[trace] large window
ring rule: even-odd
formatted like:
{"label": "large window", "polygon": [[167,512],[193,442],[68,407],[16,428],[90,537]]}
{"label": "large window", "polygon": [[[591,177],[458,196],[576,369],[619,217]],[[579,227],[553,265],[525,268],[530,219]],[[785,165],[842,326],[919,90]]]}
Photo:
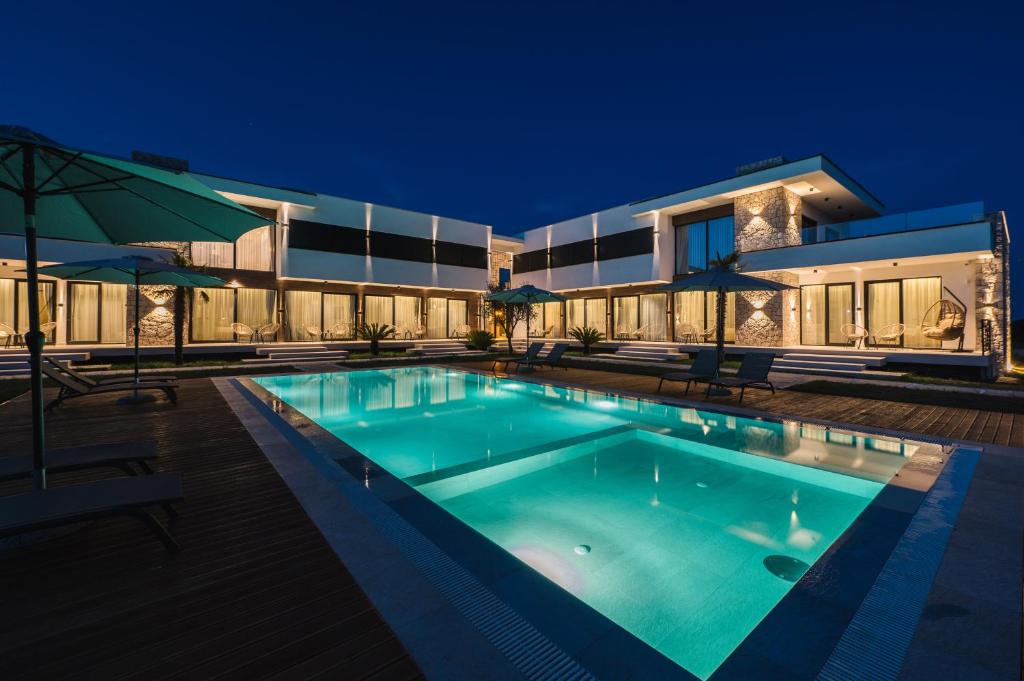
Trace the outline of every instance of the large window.
{"label": "large window", "polygon": [[267,226],[249,231],[233,243],[217,242],[192,242],[190,247],[193,264],[200,266],[257,271],[273,271],[273,227]]}
{"label": "large window", "polygon": [[[712,343],[716,339],[717,303],[717,292],[683,291],[674,293],[673,306],[674,310],[673,329],[676,341],[689,342],[707,341]],[[730,291],[726,296],[726,318],[724,340],[730,343],[735,342],[736,293]]]}
{"label": "large window", "polygon": [[847,343],[847,335],[843,333],[843,327],[854,322],[854,284],[838,284],[802,286],[800,307],[801,325],[801,343],[805,345],[841,345]]}
{"label": "large window", "polygon": [[617,297],[613,299],[613,317],[614,335],[615,339],[661,341],[666,340],[667,295],[659,293]]}
{"label": "large window", "polygon": [[566,301],[566,327],[568,331],[575,328],[588,326],[596,329],[602,333],[607,335],[607,302],[605,298],[590,298],[586,299],[573,299]]}
{"label": "large window", "polygon": [[449,299],[447,303],[448,317],[448,335],[453,336],[457,332],[461,333],[468,324],[468,301],[456,299]]}
{"label": "large window", "polygon": [[930,348],[941,347],[941,341],[924,337],[921,328],[925,313],[933,304],[941,299],[941,277],[925,277],[899,280],[866,282],[866,311],[867,329],[872,335],[882,333],[885,328],[897,324],[903,324],[905,328],[899,344],[910,348]]}
{"label": "large window", "polygon": [[[27,282],[10,279],[0,279],[0,322],[21,334],[29,331]],[[54,283],[50,281],[40,281],[38,285],[38,306],[41,326],[53,323],[55,319]],[[55,339],[55,323],[46,334],[46,342],[53,343]]]}
{"label": "large window", "polygon": [[545,337],[549,338],[562,336],[561,325],[561,309],[562,303],[558,302],[549,302],[547,303],[540,303],[533,306],[535,315],[530,321],[530,328],[531,336],[538,337]]}
{"label": "large window", "polygon": [[314,291],[286,291],[284,317],[285,338],[290,341],[310,341],[352,339],[356,335],[355,318],[355,294],[322,293]]}
{"label": "large window", "polygon": [[127,286],[119,284],[72,282],[68,286],[69,314],[68,340],[72,343],[124,343],[126,339],[126,326]]}
{"label": "large window", "polygon": [[198,288],[193,291],[192,316],[190,322],[190,335],[192,340],[198,342],[212,342],[237,340],[231,325],[236,322],[245,324],[255,331],[263,326],[274,322],[276,318],[276,291],[268,289],[235,288]]}
{"label": "large window", "polygon": [[675,270],[676,274],[685,274],[696,271],[702,271],[707,269],[709,262],[719,257],[724,257],[735,250],[734,231],[734,216],[726,216],[677,226],[675,230],[675,249],[676,255]]}
{"label": "large window", "polygon": [[328,340],[336,340],[355,339],[357,330],[355,325],[356,319],[356,299],[354,294],[323,293],[322,301],[323,330]]}
{"label": "large window", "polygon": [[364,295],[364,323],[391,326],[395,327],[396,337],[416,337],[421,329],[421,298],[414,296],[395,296],[373,295]]}

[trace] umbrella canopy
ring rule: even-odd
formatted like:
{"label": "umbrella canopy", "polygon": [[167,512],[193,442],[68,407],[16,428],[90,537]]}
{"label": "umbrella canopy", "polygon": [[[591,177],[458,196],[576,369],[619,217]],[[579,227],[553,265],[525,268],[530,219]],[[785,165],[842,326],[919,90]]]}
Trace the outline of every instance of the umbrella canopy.
{"label": "umbrella canopy", "polygon": [[136,286],[134,325],[134,380],[136,388],[134,392],[134,400],[139,401],[139,304],[140,296],[137,288],[142,284],[193,287],[219,287],[227,285],[222,279],[176,266],[170,263],[159,261],[143,256],[128,256],[122,258],[81,261],[46,266],[38,268],[38,273],[64,279],[72,279],[129,284]]}
{"label": "umbrella canopy", "polygon": [[548,302],[561,302],[567,300],[565,297],[530,285],[524,285],[517,288],[499,291],[489,294],[486,298],[490,300],[512,304],[534,304]]}
{"label": "umbrella canopy", "polygon": [[796,288],[785,284],[743,274],[730,269],[714,268],[707,271],[689,275],[658,288],[663,291],[720,291],[729,292],[770,290],[771,291],[781,291]]}
{"label": "umbrella canopy", "polygon": [[[37,236],[105,243],[127,243],[151,241],[234,241],[248,231],[267,224],[268,220],[217,194],[187,175],[66,147],[22,127],[0,126],[0,232],[25,235],[27,299],[38,300]],[[39,332],[39,311],[36,305],[29,305],[29,332],[25,335],[30,354],[33,427],[34,484],[37,490],[46,488],[42,381],[40,360],[45,337]]]}

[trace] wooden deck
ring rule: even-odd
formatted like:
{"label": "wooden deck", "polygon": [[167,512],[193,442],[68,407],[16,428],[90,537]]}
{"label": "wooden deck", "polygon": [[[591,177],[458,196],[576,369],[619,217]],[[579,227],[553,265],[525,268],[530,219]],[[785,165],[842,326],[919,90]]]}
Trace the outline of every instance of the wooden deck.
{"label": "wooden deck", "polygon": [[[338,559],[208,379],[183,380],[178,407],[163,400],[137,407],[115,406],[113,396],[73,400],[48,419],[48,442],[55,447],[90,441],[158,440],[161,470],[183,472],[186,498],[172,529],[184,549],[174,558],[138,523],[113,519],[76,528],[30,546],[0,551],[0,679],[19,679],[189,679],[409,679],[422,677],[415,664]],[[26,447],[29,437],[27,399],[0,406],[0,455]],[[98,475],[54,476],[53,486]],[[4,495],[27,488],[27,483],[0,485]]]}
{"label": "wooden deck", "polygon": [[[906,403],[894,401],[822,395],[780,390],[773,396],[770,391],[754,389],[746,392],[742,407],[798,418],[809,418],[902,431],[939,437],[1024,448],[1024,414]],[[611,392],[624,391],[656,395],[658,380],[656,376],[636,375],[607,371],[572,368],[564,371],[542,369],[535,375],[546,381]],[[664,396],[683,397],[683,384],[666,383],[663,389]],[[711,399],[707,403],[738,406],[737,396]],[[490,370],[491,362],[466,362],[459,365],[479,370]],[[703,401],[703,392],[693,387],[687,399]]]}

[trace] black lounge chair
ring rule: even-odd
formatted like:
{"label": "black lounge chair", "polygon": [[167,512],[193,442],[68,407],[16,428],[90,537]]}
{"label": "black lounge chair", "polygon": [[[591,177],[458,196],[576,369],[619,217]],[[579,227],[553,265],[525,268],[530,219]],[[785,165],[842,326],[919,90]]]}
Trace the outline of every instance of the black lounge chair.
{"label": "black lounge chair", "polygon": [[[553,368],[558,366],[565,351],[569,348],[569,344],[565,343],[556,343],[548,354],[542,358],[538,357],[528,360],[524,360],[517,364],[517,372],[522,365],[534,367],[541,366],[547,366]],[[566,370],[568,367],[560,367]]]}
{"label": "black lounge chair", "polygon": [[[50,450],[46,451],[46,466],[49,474],[96,468],[116,468],[130,476],[139,475],[136,466],[145,474],[153,474],[148,463],[157,459],[156,443],[151,441],[109,444],[95,444]],[[33,469],[31,455],[14,455],[12,456],[0,456],[0,481],[17,479],[30,477]]]}
{"label": "black lounge chair", "polygon": [[176,404],[177,399],[176,394],[177,384],[172,381],[153,381],[141,382],[137,385],[133,382],[90,385],[80,381],[64,371],[56,369],[46,363],[41,363],[41,372],[61,386],[57,397],[46,406],[47,411],[61,404],[64,400],[79,397],[117,392],[159,390],[163,391],[172,402]]}
{"label": "black lounge chair", "polygon": [[699,350],[688,371],[666,373],[660,377],[657,391],[660,393],[664,381],[685,382],[686,386],[684,394],[688,394],[692,382],[710,381],[715,378],[718,373],[718,354],[716,349],[707,348]]}
{"label": "black lounge chair", "polygon": [[744,392],[747,387],[769,388],[774,396],[775,390],[768,378],[775,356],[773,353],[754,353],[746,353],[737,372],[734,377],[716,377],[709,382],[705,397],[709,397],[712,387],[717,386],[727,388],[740,388],[740,398],[738,402],[742,403]]}
{"label": "black lounge chair", "polygon": [[169,552],[176,553],[181,549],[164,526],[146,508],[159,505],[168,506],[183,499],[182,478],[178,475],[161,474],[132,477],[124,477],[34,491],[0,498],[0,538],[13,536],[44,529],[115,516],[129,516],[142,521],[155,533]]}
{"label": "black lounge chair", "polygon": [[[94,387],[100,385],[133,384],[133,378],[129,376],[123,376],[107,377],[96,379],[82,373],[74,370],[69,366],[61,363],[51,357],[43,357],[43,361],[49,364],[56,369],[65,373],[81,383]],[[149,377],[140,377],[140,383],[153,383],[168,382],[173,383],[177,381],[177,378],[173,376],[151,376]]]}
{"label": "black lounge chair", "polygon": [[543,342],[536,342],[530,344],[524,355],[515,358],[505,359],[496,359],[492,364],[492,371],[494,371],[498,363],[503,363],[507,372],[507,370],[509,365],[513,363],[517,364],[525,361],[529,361],[536,358],[541,349],[543,348],[544,344]]}

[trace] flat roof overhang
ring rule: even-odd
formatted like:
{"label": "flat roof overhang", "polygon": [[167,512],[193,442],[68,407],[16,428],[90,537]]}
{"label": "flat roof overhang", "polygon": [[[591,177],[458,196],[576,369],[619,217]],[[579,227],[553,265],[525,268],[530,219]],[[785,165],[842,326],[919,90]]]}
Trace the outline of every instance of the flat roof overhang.
{"label": "flat roof overhang", "polygon": [[820,155],[730,178],[692,189],[635,202],[630,205],[634,218],[655,211],[671,215],[686,213],[731,203],[736,197],[778,187],[785,187],[826,215],[835,216],[834,222],[838,222],[875,217],[882,214],[884,206],[879,200],[826,157]]}
{"label": "flat roof overhang", "polygon": [[851,267],[877,266],[878,264],[912,260],[916,263],[941,262],[958,259],[968,260],[993,256],[991,242],[991,228],[987,221],[967,224],[892,233],[833,241],[748,252],[741,255],[743,272],[792,271],[824,268],[835,265]]}

